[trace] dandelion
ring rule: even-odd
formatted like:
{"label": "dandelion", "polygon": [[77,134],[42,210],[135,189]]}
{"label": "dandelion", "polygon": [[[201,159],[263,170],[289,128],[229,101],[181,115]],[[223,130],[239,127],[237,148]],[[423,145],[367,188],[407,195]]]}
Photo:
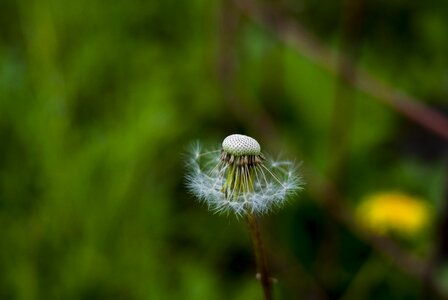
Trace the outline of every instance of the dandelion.
{"label": "dandelion", "polygon": [[429,206],[423,200],[398,192],[385,192],[373,194],[367,197],[363,200],[357,208],[356,213],[360,224],[366,228],[380,234],[396,233],[401,235],[410,236],[414,235],[422,231],[428,223],[430,215]]}
{"label": "dandelion", "polygon": [[206,152],[201,152],[201,147],[197,144],[188,163],[189,171],[187,178],[187,184],[190,191],[201,201],[205,202],[212,211],[220,213],[225,212],[233,212],[238,216],[244,216],[248,214],[262,215],[282,206],[286,201],[300,189],[300,178],[297,174],[295,163],[288,161],[277,161],[265,158],[261,151],[259,143],[254,139],[248,136],[237,134],[233,134],[224,139],[221,150]]}
{"label": "dandelion", "polygon": [[260,144],[254,139],[248,136],[238,134],[234,134],[225,138],[222,144],[222,148],[214,151],[202,152],[201,146],[197,143],[187,164],[189,171],[187,178],[187,185],[191,193],[195,195],[199,200],[206,203],[210,210],[219,213],[232,212],[239,217],[246,217],[251,231],[258,271],[257,276],[261,282],[265,299],[272,299],[272,289],[265,256],[258,225],[256,215],[262,215],[282,206],[285,202],[301,188],[301,181],[297,173],[295,164],[289,161],[278,161],[267,158],[262,154]]}

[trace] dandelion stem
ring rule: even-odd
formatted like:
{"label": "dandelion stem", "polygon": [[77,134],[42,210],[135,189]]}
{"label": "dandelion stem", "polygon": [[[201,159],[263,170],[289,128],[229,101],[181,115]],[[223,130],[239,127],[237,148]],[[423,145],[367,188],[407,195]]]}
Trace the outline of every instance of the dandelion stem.
{"label": "dandelion stem", "polygon": [[270,278],[267,266],[267,261],[262,242],[259,228],[258,223],[256,218],[253,214],[249,213],[247,215],[247,219],[250,229],[253,244],[255,255],[257,267],[257,278],[259,278],[263,291],[265,300],[273,300],[272,291],[272,283]]}

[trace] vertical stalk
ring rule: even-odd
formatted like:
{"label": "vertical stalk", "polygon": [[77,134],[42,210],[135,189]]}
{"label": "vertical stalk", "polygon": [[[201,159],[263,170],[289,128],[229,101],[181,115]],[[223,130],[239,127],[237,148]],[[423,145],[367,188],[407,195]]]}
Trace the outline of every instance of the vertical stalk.
{"label": "vertical stalk", "polygon": [[267,266],[267,261],[262,242],[259,228],[258,223],[256,217],[252,214],[248,214],[247,219],[250,229],[254,250],[256,260],[257,268],[257,278],[259,278],[263,291],[265,300],[273,300],[272,291],[272,283],[269,274]]}

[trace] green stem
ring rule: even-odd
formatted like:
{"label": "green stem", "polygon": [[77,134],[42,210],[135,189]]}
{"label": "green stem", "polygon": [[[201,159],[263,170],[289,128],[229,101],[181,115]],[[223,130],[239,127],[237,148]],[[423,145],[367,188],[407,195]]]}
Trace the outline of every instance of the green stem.
{"label": "green stem", "polygon": [[272,291],[272,282],[269,276],[267,265],[267,261],[262,242],[258,224],[256,217],[252,214],[248,214],[247,219],[250,229],[255,255],[257,267],[257,278],[259,278],[263,291],[265,300],[273,300]]}

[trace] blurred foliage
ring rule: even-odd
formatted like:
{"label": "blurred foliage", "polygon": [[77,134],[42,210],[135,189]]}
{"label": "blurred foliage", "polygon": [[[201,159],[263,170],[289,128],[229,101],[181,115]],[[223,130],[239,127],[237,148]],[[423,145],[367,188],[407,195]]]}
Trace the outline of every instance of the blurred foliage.
{"label": "blurred foliage", "polygon": [[[213,216],[186,193],[183,182],[185,147],[196,138],[217,146],[226,135],[236,132],[251,134],[263,144],[266,132],[256,132],[234,114],[235,110],[227,100],[217,67],[220,55],[223,3],[208,1],[112,1],[0,0],[0,299],[260,299],[261,292],[254,276],[254,265],[249,238],[244,223],[225,216]],[[302,276],[291,277],[287,268],[273,267],[275,276],[280,280],[275,292],[280,299],[307,298],[310,286],[306,278],[312,278],[330,298],[359,299],[415,299],[421,296],[422,284],[399,270],[341,224],[337,224],[306,190],[286,209],[265,219],[265,234],[271,242],[266,246],[273,258],[290,261],[286,266],[301,265]],[[239,101],[258,112],[266,111],[277,127],[286,146],[266,141],[267,152],[282,150],[303,163],[325,173],[332,158],[329,140],[337,79],[299,53],[283,44],[271,33],[245,18],[240,18],[235,38],[235,60],[234,89]],[[362,93],[353,90],[355,105],[343,191],[352,206],[366,194],[380,190],[399,189],[426,199],[437,211],[441,211],[447,146],[444,142]],[[448,2],[442,0],[420,1],[367,1],[359,44],[359,64],[390,83],[424,99],[429,104],[447,111],[448,81]],[[298,19],[336,51],[340,42],[342,1],[284,1],[275,2]],[[420,248],[428,256],[437,245],[439,237],[428,231],[422,245],[403,244],[410,252]],[[289,250],[290,257],[270,249]],[[436,214],[430,222],[434,228]]]}

